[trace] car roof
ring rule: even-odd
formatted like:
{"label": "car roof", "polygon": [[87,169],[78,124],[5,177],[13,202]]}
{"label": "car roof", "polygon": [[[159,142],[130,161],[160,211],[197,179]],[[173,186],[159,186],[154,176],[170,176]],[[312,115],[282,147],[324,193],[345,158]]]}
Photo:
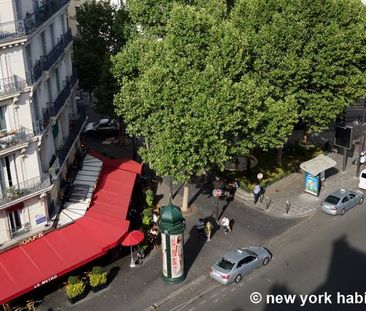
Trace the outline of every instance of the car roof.
{"label": "car roof", "polygon": [[110,119],[109,119],[103,118],[105,119],[100,119],[99,122],[99,124],[106,124],[110,122]]}
{"label": "car roof", "polygon": [[235,262],[236,262],[250,255],[245,249],[238,249],[231,251],[227,253],[222,257],[224,257],[229,260]]}
{"label": "car roof", "polygon": [[352,191],[351,191],[344,189],[340,189],[336,191],[329,195],[334,196],[340,199],[346,195],[354,192]]}

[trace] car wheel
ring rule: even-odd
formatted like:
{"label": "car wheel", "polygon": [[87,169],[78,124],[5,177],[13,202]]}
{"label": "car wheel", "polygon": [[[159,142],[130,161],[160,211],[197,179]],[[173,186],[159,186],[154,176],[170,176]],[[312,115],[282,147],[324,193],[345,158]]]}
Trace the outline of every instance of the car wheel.
{"label": "car wheel", "polygon": [[240,274],[236,276],[235,279],[235,283],[237,284],[242,280],[242,276]]}
{"label": "car wheel", "polygon": [[267,256],[265,259],[264,257],[263,264],[264,266],[268,264],[270,260]]}
{"label": "car wheel", "polygon": [[359,204],[361,205],[364,201],[364,200],[363,196],[362,198],[360,198]]}
{"label": "car wheel", "polygon": [[344,208],[342,209],[340,214],[343,216],[345,214],[346,210]]}

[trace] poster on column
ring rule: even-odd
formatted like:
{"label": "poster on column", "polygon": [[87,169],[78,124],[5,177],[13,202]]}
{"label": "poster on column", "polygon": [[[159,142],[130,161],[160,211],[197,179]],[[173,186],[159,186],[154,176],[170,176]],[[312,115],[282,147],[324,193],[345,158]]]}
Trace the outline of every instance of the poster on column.
{"label": "poster on column", "polygon": [[177,235],[171,235],[170,237],[171,253],[171,268],[172,273],[171,277],[173,278],[177,278],[183,275],[183,237],[182,233]]}
{"label": "poster on column", "polygon": [[168,277],[167,266],[167,261],[166,244],[166,235],[164,234],[162,234],[161,244],[162,252],[162,258],[163,270],[163,274],[164,276]]}

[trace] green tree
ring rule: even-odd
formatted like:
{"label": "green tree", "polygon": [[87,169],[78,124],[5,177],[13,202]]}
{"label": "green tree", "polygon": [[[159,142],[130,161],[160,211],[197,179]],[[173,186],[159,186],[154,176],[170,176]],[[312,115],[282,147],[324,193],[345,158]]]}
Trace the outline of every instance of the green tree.
{"label": "green tree", "polygon": [[75,41],[75,60],[77,65],[80,81],[80,86],[84,89],[94,93],[97,100],[97,110],[102,113],[114,116],[113,98],[117,90],[117,84],[111,72],[111,65],[110,56],[116,53],[125,45],[133,30],[128,12],[123,6],[119,9],[110,4],[109,0],[86,2],[81,6],[77,16],[77,20],[79,24],[78,31],[78,36]]}
{"label": "green tree", "polygon": [[297,0],[291,1],[275,0],[271,1],[263,0],[238,0],[233,10],[232,19],[236,26],[247,33],[250,52],[250,69],[252,76],[258,83],[270,86],[270,96],[276,101],[285,101],[288,96],[297,104],[299,117],[306,125],[308,131],[319,132],[326,129],[345,108],[353,103],[362,96],[365,83],[366,32],[364,31],[365,19],[365,8],[360,1],[349,0],[331,1],[316,0],[312,1]]}
{"label": "green tree", "polygon": [[[134,40],[130,41],[124,50],[114,58],[114,74],[122,88],[115,98],[116,111],[125,118],[128,130],[131,134],[148,138],[150,147],[141,148],[140,154],[145,162],[149,162],[159,175],[173,175],[176,180],[186,183],[192,175],[196,175],[215,166],[223,167],[227,160],[239,154],[246,154],[254,147],[259,145],[268,148],[278,144],[282,145],[292,130],[293,125],[296,120],[296,114],[292,113],[294,102],[290,96],[281,102],[282,106],[276,106],[268,95],[269,91],[267,86],[258,84],[247,74],[247,41],[243,32],[237,30],[227,18],[227,7],[225,1],[209,1],[216,4],[215,8],[202,5],[193,6],[174,4],[165,29],[165,37],[161,40],[157,40],[155,35],[136,36]],[[188,187],[185,187],[183,210],[186,210],[188,201]],[[264,133],[276,135],[269,140]]]}

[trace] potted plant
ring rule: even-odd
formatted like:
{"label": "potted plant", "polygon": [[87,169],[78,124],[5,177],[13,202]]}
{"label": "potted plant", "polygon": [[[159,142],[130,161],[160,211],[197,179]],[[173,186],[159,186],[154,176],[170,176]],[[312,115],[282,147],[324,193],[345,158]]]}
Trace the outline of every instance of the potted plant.
{"label": "potted plant", "polygon": [[91,272],[88,273],[89,283],[91,288],[93,292],[96,292],[100,290],[105,288],[107,285],[107,273],[104,268],[103,268],[99,266],[94,266],[96,267],[93,267]]}
{"label": "potted plant", "polygon": [[87,292],[86,290],[86,286],[85,282],[78,277],[76,276],[69,276],[65,289],[66,294],[71,304],[72,303],[73,304],[86,297]]}

